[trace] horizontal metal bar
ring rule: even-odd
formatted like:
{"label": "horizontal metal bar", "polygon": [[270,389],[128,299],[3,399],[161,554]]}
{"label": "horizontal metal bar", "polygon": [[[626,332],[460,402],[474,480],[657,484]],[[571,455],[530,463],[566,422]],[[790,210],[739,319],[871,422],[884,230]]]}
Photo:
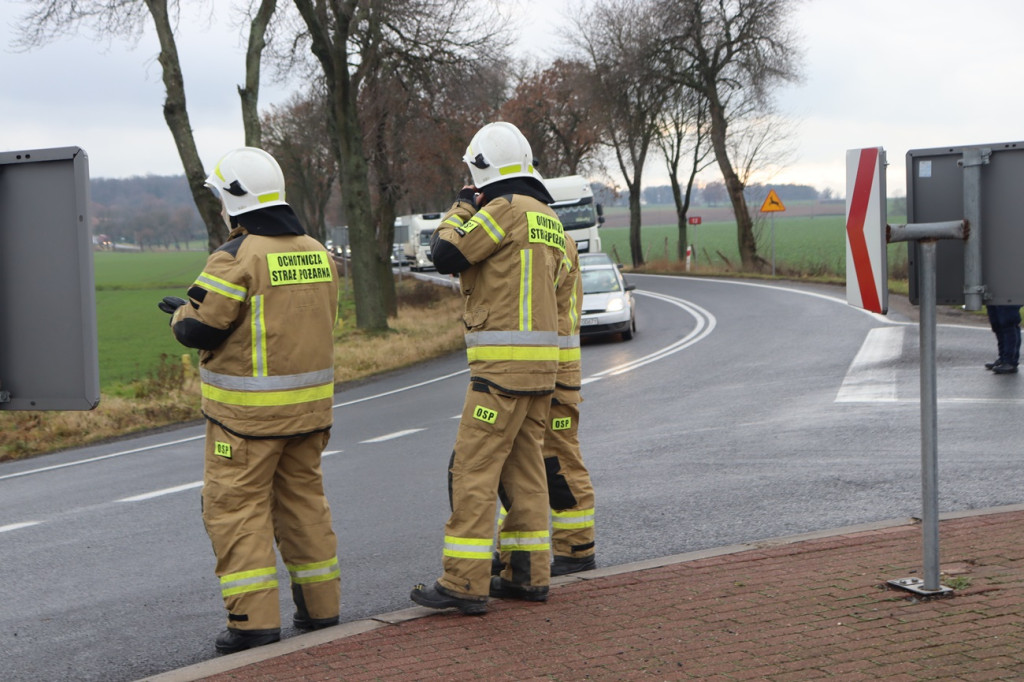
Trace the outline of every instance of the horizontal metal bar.
{"label": "horizontal metal bar", "polygon": [[962,220],[958,221],[949,221],[941,222],[886,225],[886,237],[887,243],[933,239],[966,239],[969,232],[967,221]]}

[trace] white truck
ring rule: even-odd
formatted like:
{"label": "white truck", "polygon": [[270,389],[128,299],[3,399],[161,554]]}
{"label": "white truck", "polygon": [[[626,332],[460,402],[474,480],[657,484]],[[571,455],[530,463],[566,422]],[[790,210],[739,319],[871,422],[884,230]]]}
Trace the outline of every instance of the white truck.
{"label": "white truck", "polygon": [[430,249],[429,244],[430,236],[439,224],[443,213],[427,213],[398,216],[395,223],[396,233],[404,226],[407,237],[401,244],[403,261],[409,265],[411,270],[416,271],[434,268],[429,256]]}
{"label": "white truck", "polygon": [[543,181],[554,201],[551,206],[559,216],[566,234],[574,239],[579,253],[597,252],[601,251],[601,239],[598,233],[598,227],[605,221],[601,205],[595,203],[590,183],[581,175],[572,175],[552,178],[544,178]]}

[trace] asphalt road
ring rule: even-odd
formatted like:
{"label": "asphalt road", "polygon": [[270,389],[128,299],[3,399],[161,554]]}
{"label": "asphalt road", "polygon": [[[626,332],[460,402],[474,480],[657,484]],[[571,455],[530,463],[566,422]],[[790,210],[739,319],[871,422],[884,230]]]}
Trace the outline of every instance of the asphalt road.
{"label": "asphalt road", "polygon": [[[638,332],[633,340],[585,343],[581,439],[597,492],[598,564],[611,565],[717,546],[921,513],[918,327],[897,313],[883,319],[846,306],[840,289],[633,275],[639,303]],[[199,515],[203,427],[192,426],[0,466],[0,680],[133,680],[214,657],[212,639],[224,624],[213,558]],[[437,577],[447,504],[446,471],[468,373],[461,353],[348,388],[336,395],[336,425],[323,465],[340,545],[343,621],[407,607],[410,586]],[[981,367],[994,356],[995,339],[986,326],[941,325],[938,332],[939,505],[942,512],[1024,502],[1021,453],[1024,388],[1018,375],[994,376]],[[287,624],[291,611],[286,588],[280,597]]]}

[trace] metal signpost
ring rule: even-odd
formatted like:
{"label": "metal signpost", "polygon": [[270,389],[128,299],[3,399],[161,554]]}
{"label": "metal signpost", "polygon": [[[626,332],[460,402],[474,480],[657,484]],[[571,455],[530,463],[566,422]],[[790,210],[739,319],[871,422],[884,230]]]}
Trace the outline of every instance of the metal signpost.
{"label": "metal signpost", "polygon": [[775,235],[774,214],[777,212],[784,212],[786,209],[774,189],[771,188],[760,209],[760,213],[771,213],[771,249],[772,271],[772,276],[775,276]]}

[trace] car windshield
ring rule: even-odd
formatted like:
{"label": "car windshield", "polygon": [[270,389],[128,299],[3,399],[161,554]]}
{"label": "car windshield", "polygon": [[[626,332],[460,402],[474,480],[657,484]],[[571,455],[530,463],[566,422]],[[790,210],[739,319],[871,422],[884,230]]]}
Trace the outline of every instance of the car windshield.
{"label": "car windshield", "polygon": [[614,262],[608,253],[601,252],[595,252],[591,253],[585,253],[579,254],[579,261],[581,266],[601,264],[613,265]]}
{"label": "car windshield", "polygon": [[581,271],[583,290],[584,294],[591,294],[616,292],[621,290],[618,279],[613,269],[609,268],[601,268],[599,269],[586,269]]}

